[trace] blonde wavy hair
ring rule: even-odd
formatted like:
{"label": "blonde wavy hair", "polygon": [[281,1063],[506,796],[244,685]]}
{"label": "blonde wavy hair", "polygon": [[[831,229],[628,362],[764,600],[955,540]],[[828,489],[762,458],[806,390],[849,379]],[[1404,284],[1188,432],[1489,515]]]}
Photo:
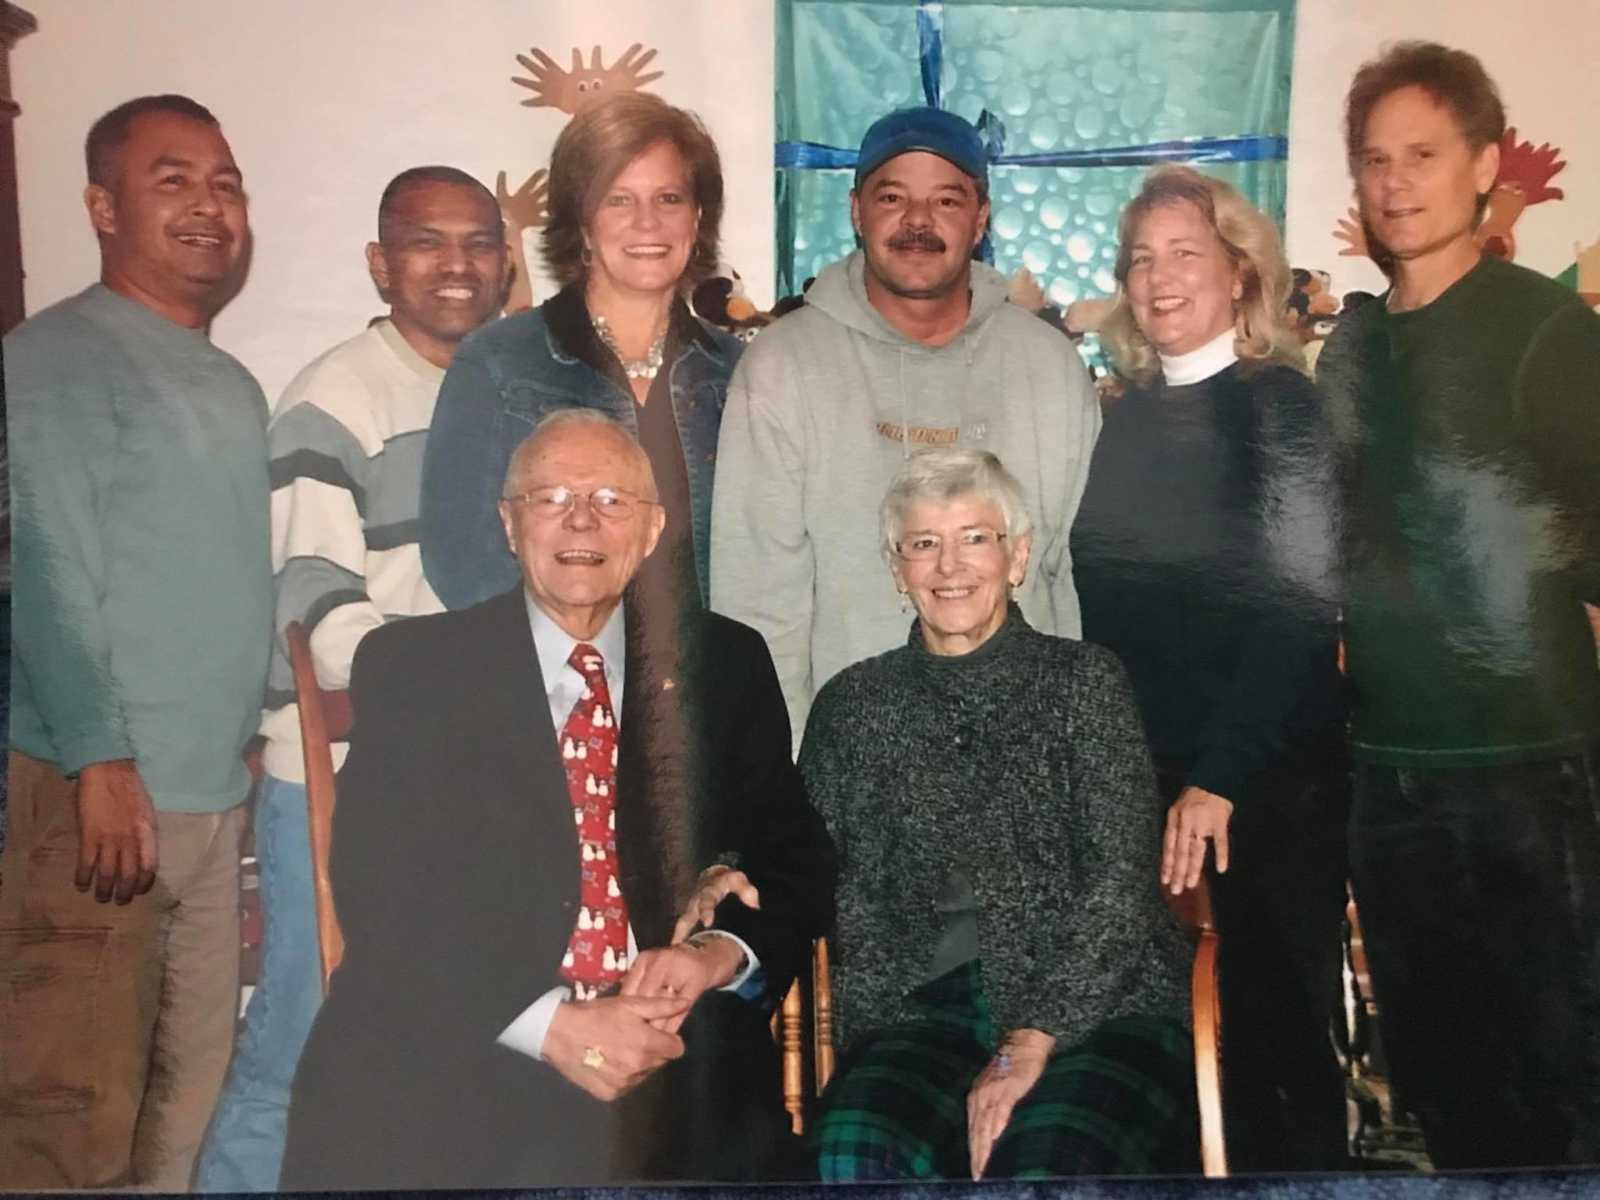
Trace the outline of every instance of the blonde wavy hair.
{"label": "blonde wavy hair", "polygon": [[1193,205],[1211,226],[1238,272],[1243,294],[1234,302],[1236,351],[1241,360],[1279,362],[1304,372],[1305,366],[1301,344],[1286,322],[1286,304],[1293,284],[1276,226],[1229,184],[1182,165],[1162,165],[1149,171],[1138,195],[1126,205],[1119,218],[1119,250],[1114,272],[1118,285],[1114,306],[1098,332],[1119,373],[1138,383],[1148,383],[1160,373],[1157,352],[1136,325],[1126,287],[1134,240],[1140,223],[1155,207],[1183,202]]}

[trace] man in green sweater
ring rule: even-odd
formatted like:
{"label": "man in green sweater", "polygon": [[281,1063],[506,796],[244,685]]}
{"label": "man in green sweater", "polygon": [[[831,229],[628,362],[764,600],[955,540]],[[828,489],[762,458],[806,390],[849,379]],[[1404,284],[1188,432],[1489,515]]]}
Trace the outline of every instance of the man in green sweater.
{"label": "man in green sweater", "polygon": [[1600,324],[1575,294],[1543,276],[1481,254],[1473,236],[1497,172],[1505,117],[1494,85],[1473,56],[1430,43],[1401,43],[1358,71],[1347,101],[1347,147],[1370,245],[1394,286],[1340,327],[1318,366],[1346,444],[1346,664],[1354,690],[1355,803],[1351,847],[1354,880],[1396,1087],[1419,1118],[1434,1164],[1451,1168],[1594,1162],[1600,1155],[1600,756],[1600,673],[1585,604],[1600,601]]}
{"label": "man in green sweater", "polygon": [[183,1191],[230,1054],[238,985],[238,858],[248,780],[240,754],[258,719],[271,639],[266,403],[253,377],[207,338],[209,322],[236,289],[249,235],[243,180],[214,116],[184,96],[134,99],[101,117],[88,134],[86,206],[101,249],[102,282],[36,315],[4,340],[13,472],[15,571],[10,836],[0,874],[0,1189],[135,1187]]}

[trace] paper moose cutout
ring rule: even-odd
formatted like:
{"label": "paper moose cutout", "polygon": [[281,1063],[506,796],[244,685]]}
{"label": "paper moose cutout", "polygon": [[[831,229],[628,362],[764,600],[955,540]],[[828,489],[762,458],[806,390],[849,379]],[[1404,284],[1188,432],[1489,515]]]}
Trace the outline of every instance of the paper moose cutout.
{"label": "paper moose cutout", "polygon": [[603,65],[601,46],[593,46],[589,65],[585,68],[580,50],[574,47],[571,54],[572,64],[570,71],[564,70],[544,51],[536,47],[529,50],[532,57],[519,54],[515,58],[533,78],[511,77],[512,82],[529,90],[534,94],[520,103],[529,107],[553,107],[571,115],[604,96],[621,91],[636,90],[663,76],[664,72],[642,73],[658,52],[653,49],[645,51],[641,43],[633,43],[609,69]]}
{"label": "paper moose cutout", "polygon": [[[1513,228],[1523,211],[1531,205],[1564,198],[1564,191],[1550,185],[1551,179],[1568,165],[1560,156],[1560,150],[1545,143],[1536,148],[1528,141],[1517,142],[1517,128],[1508,127],[1500,142],[1501,157],[1499,169],[1481,222],[1474,236],[1475,243],[1486,253],[1509,261],[1515,257],[1516,245]],[[1357,209],[1351,208],[1345,217],[1338,220],[1332,234],[1335,239],[1346,244],[1339,256],[1371,256],[1364,227]]]}
{"label": "paper moose cutout", "polygon": [[[571,116],[595,101],[618,92],[636,90],[664,76],[662,71],[643,73],[658,52],[635,42],[609,67],[605,66],[601,46],[593,46],[587,67],[579,47],[571,50],[571,70],[563,70],[549,54],[536,47],[514,57],[530,77],[512,76],[510,81],[533,94],[520,102],[524,106],[553,108]],[[507,189],[507,172],[497,173],[496,196],[505,221],[506,242],[517,272],[503,311],[507,315],[533,307],[531,267],[525,249],[526,231],[543,228],[548,220],[548,172],[541,168],[530,174],[514,192]]]}

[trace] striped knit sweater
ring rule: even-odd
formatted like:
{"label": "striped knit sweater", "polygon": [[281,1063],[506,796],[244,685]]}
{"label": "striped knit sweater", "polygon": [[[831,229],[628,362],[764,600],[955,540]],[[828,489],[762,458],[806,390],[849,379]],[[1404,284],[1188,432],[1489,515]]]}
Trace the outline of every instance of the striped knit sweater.
{"label": "striped knit sweater", "polygon": [[[298,374],[282,396],[270,426],[272,563],[276,588],[275,641],[261,732],[268,738],[263,760],[266,770],[280,779],[303,783],[304,769],[292,678],[282,633],[296,619],[308,628],[319,681],[327,688],[345,688],[357,644],[367,632],[393,619],[441,611],[442,606],[423,575],[416,534],[423,452],[443,371],[421,358],[386,318],[316,359]],[[342,764],[345,746],[335,745],[335,767]]]}
{"label": "striped knit sweater", "polygon": [[958,658],[931,655],[914,624],[907,646],[848,667],[823,687],[812,708],[799,761],[810,799],[826,821],[840,857],[833,985],[841,1044],[900,1019],[904,994],[922,981],[941,932],[940,894],[954,871],[967,876],[974,892],[985,991],[1000,1029],[1036,1028],[1054,1035],[1065,1050],[1109,1018],[1138,1013],[1183,1018],[1187,1014],[1184,936],[1158,895],[1161,813],[1137,709],[1121,663],[1104,648],[1036,632],[1013,604],[1006,624],[978,649]]}

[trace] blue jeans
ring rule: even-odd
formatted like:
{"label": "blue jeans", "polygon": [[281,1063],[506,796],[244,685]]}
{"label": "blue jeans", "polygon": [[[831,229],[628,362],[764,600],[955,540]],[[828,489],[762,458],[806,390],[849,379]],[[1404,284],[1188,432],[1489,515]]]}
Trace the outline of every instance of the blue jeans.
{"label": "blue jeans", "polygon": [[305,786],[266,775],[263,781],[255,812],[255,841],[264,932],[259,979],[245,1014],[245,1028],[239,1040],[199,1158],[196,1176],[196,1190],[231,1192],[276,1190],[285,1142],[290,1090],[298,1060],[322,999]]}

